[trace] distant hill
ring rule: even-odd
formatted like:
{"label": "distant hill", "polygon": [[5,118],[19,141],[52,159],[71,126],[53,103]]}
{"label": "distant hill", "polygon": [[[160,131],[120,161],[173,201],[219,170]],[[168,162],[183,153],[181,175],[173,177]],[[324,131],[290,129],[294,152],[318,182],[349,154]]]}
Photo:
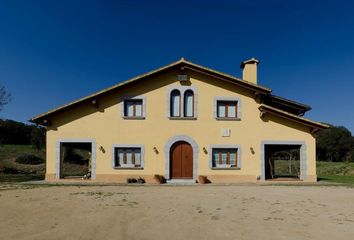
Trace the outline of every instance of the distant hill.
{"label": "distant hill", "polygon": [[45,128],[39,126],[27,124],[19,122],[12,120],[6,120],[0,119],[0,144],[27,145],[33,145],[36,149],[41,149],[45,147]]}

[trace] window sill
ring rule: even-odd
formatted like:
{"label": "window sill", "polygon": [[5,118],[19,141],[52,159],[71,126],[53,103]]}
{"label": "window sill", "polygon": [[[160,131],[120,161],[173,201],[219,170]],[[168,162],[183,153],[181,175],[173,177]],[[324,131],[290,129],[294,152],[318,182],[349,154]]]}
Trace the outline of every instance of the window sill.
{"label": "window sill", "polygon": [[197,118],[195,117],[169,117],[170,120],[197,120]]}
{"label": "window sill", "polygon": [[241,118],[234,118],[222,117],[219,117],[215,118],[216,120],[221,121],[241,121]]}
{"label": "window sill", "polygon": [[114,169],[121,170],[142,170],[145,168],[143,167],[113,167]]}
{"label": "window sill", "polygon": [[123,119],[130,120],[143,120],[146,118],[144,117],[132,117],[124,116]]}
{"label": "window sill", "polygon": [[238,167],[213,167],[210,169],[215,170],[239,170],[242,168]]}

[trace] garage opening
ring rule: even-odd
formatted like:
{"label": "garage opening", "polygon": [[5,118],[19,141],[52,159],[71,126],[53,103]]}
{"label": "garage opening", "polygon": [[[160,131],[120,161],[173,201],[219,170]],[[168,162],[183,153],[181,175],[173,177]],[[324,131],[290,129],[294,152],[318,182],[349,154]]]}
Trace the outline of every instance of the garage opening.
{"label": "garage opening", "polygon": [[286,145],[267,144],[265,147],[265,180],[300,180],[300,153],[301,145]]}
{"label": "garage opening", "polygon": [[64,179],[71,178],[90,179],[92,171],[92,143],[86,142],[82,143],[78,142],[73,143],[72,142],[68,143],[60,143],[60,178]]}

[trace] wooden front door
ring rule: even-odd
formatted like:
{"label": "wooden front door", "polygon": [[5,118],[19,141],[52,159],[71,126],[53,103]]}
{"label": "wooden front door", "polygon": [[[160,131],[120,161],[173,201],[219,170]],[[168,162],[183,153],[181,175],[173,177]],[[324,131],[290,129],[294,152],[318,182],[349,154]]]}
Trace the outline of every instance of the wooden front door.
{"label": "wooden front door", "polygon": [[182,142],[177,142],[171,147],[170,154],[170,158],[171,164],[170,162],[171,170],[171,178],[174,179],[192,179],[193,177],[193,150],[190,144],[186,142],[180,141]]}

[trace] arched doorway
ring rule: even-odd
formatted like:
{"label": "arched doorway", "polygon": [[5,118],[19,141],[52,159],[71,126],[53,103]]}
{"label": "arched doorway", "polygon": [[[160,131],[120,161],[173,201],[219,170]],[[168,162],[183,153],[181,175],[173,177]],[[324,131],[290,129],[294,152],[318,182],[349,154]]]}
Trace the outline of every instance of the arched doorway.
{"label": "arched doorway", "polygon": [[192,146],[188,143],[184,141],[178,141],[171,146],[170,151],[170,175],[172,179],[192,179],[193,177],[193,150]]}

